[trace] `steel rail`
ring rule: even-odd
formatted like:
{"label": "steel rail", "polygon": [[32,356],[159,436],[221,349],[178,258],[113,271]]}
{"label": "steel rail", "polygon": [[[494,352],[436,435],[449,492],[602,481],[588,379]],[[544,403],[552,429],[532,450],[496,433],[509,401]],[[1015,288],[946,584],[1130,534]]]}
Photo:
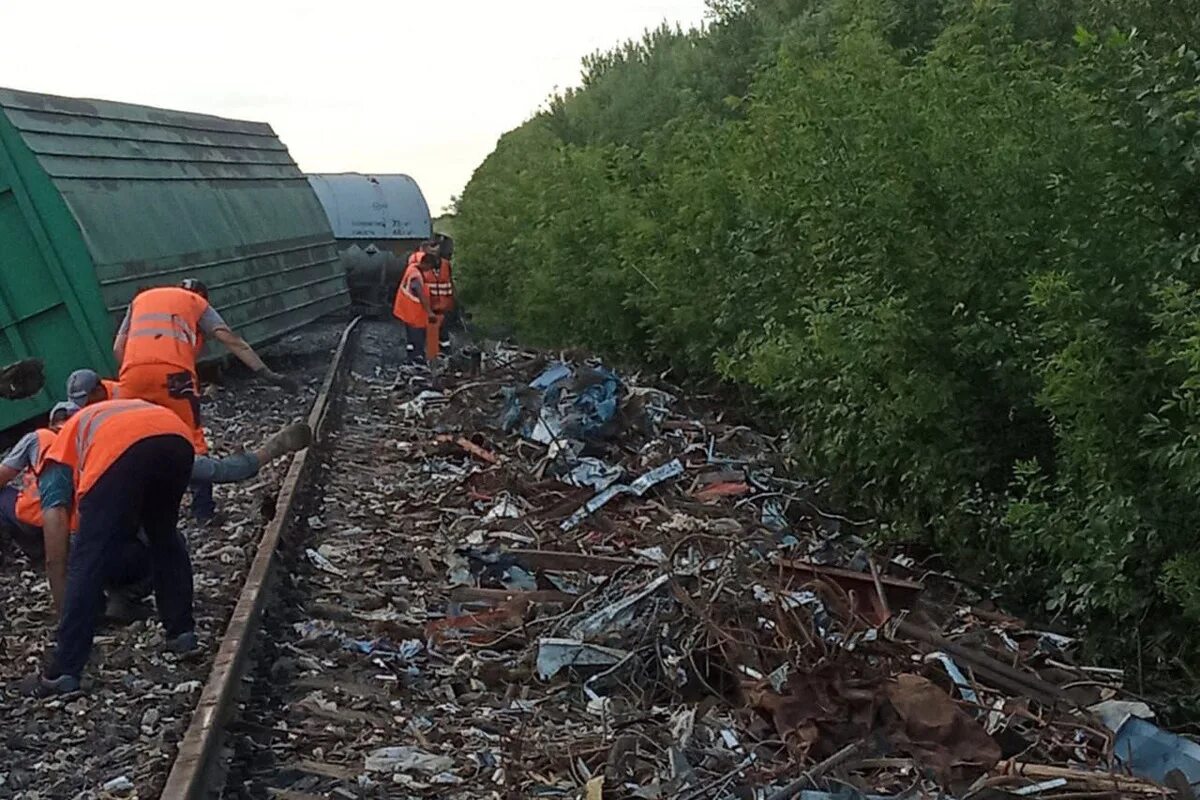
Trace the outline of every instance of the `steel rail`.
{"label": "steel rail", "polygon": [[310,456],[321,440],[321,429],[340,377],[347,371],[347,353],[361,317],[356,317],[343,332],[331,365],[307,420],[314,432],[314,445],[295,456],[282,484],[276,503],[276,513],[265,529],[236,605],[223,636],[208,679],[202,691],[188,728],[181,743],[161,797],[173,800],[198,800],[206,795],[222,733],[234,701],[248,651],[260,619],[267,592],[266,588],[277,548],[286,525],[291,521],[304,479],[313,461]]}

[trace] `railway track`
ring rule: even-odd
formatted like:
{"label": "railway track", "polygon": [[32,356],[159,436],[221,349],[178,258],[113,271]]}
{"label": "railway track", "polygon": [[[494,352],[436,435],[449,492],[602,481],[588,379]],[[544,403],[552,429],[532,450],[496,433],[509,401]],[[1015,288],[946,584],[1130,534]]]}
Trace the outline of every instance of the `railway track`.
{"label": "railway track", "polygon": [[[274,516],[263,532],[232,616],[220,641],[212,667],[163,789],[163,798],[199,798],[220,795],[228,766],[225,747],[225,731],[236,711],[235,704],[244,699],[241,686],[252,648],[261,656],[264,649],[274,649],[272,643],[258,640],[259,625],[273,589],[281,582],[275,572],[281,559],[293,554],[280,552],[281,541],[298,526],[298,514],[311,496],[307,494],[309,483],[319,480],[326,462],[316,452],[328,444],[336,425],[330,418],[336,413],[357,352],[361,320],[356,318],[345,328],[307,420],[316,434],[317,444],[293,458],[276,500]],[[259,704],[263,691],[253,691],[252,705]],[[341,440],[340,432],[331,438]]]}
{"label": "railway track", "polygon": [[[198,659],[182,661],[162,652],[161,630],[156,621],[99,629],[81,695],[45,701],[20,697],[11,686],[39,666],[53,640],[53,613],[43,575],[7,542],[0,544],[0,800],[90,799],[99,796],[153,798],[162,796],[163,783],[213,660],[215,643],[224,631],[265,525],[263,516],[273,504],[291,459],[265,465],[251,482],[217,487],[216,496],[225,519],[218,525],[198,525],[190,517],[186,498],[179,526],[189,542],[195,578],[196,622],[204,646]],[[254,380],[247,372],[235,369],[220,377],[204,410],[215,454],[253,447],[284,424],[304,418],[321,384],[346,321],[317,323],[267,350],[270,361],[302,381],[304,389],[293,396]],[[125,792],[103,791],[105,785],[136,787]]]}
{"label": "railway track", "polygon": [[406,387],[396,385],[394,368],[381,369],[385,351],[396,346],[391,325],[355,321],[345,330],[309,417],[318,443],[295,458],[279,491],[274,517],[265,531],[161,796],[165,798],[287,798],[404,796],[390,781],[376,785],[360,780],[365,757],[380,747],[424,738],[408,717],[399,713],[400,698],[413,681],[426,680],[414,665],[423,657],[422,630],[405,622],[412,570],[421,571],[405,549],[405,530],[399,526],[407,500],[406,471],[423,469],[408,456],[403,414]]}
{"label": "railway track", "polygon": [[[101,635],[84,694],[59,700],[0,706],[0,720],[28,729],[5,734],[6,756],[0,759],[0,798],[172,798],[284,798],[409,796],[389,781],[362,781],[364,758],[380,746],[425,739],[411,719],[397,713],[399,699],[415,680],[431,685],[414,665],[424,659],[421,628],[405,622],[412,573],[441,581],[443,574],[405,549],[406,473],[428,469],[425,459],[413,458],[404,440],[428,435],[407,429],[403,401],[420,391],[423,376],[412,389],[396,382],[394,329],[389,324],[354,320],[334,339],[330,325],[311,331],[289,363],[306,366],[309,386],[318,388],[306,418],[317,434],[314,446],[264,473],[229,506],[238,516],[221,531],[185,527],[193,554],[204,657],[192,664],[161,655],[153,623]],[[277,409],[279,397],[259,397],[255,386],[231,384],[224,421],[229,441],[260,438],[237,413],[275,428],[281,415],[295,417],[293,406]],[[22,656],[5,650],[11,640],[27,641],[24,664],[35,663],[35,639],[20,631],[50,627],[47,606],[35,597],[24,620],[0,618],[0,655]],[[251,517],[260,507],[269,520],[257,535]],[[66,741],[76,746],[47,756],[46,750]],[[26,587],[38,580],[33,572],[20,573]],[[426,489],[440,485],[426,475],[418,482]],[[21,669],[15,662],[6,668],[15,677]],[[325,366],[319,381],[311,365]]]}

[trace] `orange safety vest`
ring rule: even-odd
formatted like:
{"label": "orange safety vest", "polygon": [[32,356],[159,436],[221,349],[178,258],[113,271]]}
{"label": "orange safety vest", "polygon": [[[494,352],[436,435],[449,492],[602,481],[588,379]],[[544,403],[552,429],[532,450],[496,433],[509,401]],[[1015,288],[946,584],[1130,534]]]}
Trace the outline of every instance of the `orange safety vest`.
{"label": "orange safety vest", "polygon": [[64,426],[48,451],[40,460],[39,473],[47,462],[55,462],[71,467],[74,473],[76,505],[103,474],[132,446],[142,440],[161,435],[176,435],[191,444],[192,432],[175,413],[165,408],[140,400],[112,400],[93,404],[76,413]]}
{"label": "orange safety vest", "polygon": [[181,371],[194,372],[197,357],[204,343],[199,330],[199,321],[209,306],[208,301],[194,292],[178,287],[161,287],[144,291],[133,299],[130,311],[130,324],[121,372],[131,367],[152,364],[162,365]]}
{"label": "orange safety vest", "polygon": [[101,379],[100,383],[106,392],[106,400],[119,399],[119,382],[108,379]]}
{"label": "orange safety vest", "polygon": [[393,316],[402,321],[408,326],[416,328],[426,328],[428,324],[428,315],[421,303],[421,297],[413,293],[410,288],[413,278],[419,278],[421,282],[421,295],[428,301],[430,297],[430,284],[426,273],[416,264],[410,262],[404,273],[396,293],[393,308]]}
{"label": "orange safety vest", "polygon": [[430,302],[432,309],[440,314],[444,314],[452,310],[454,306],[454,291],[451,273],[451,265],[449,259],[441,259],[439,270],[428,272],[429,284]]}
{"label": "orange safety vest", "polygon": [[22,487],[15,502],[15,514],[18,520],[28,525],[38,528],[43,527],[43,518],[37,477],[47,453],[57,439],[57,434],[49,429],[38,429],[36,433],[38,442],[38,455],[35,461],[24,473]]}

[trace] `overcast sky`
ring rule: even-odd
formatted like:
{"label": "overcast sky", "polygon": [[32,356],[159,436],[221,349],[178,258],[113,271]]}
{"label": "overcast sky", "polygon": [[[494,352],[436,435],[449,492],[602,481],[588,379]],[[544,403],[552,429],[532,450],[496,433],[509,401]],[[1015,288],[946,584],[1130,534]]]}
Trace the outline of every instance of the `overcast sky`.
{"label": "overcast sky", "polygon": [[0,86],[71,96],[114,100],[270,122],[305,172],[405,172],[418,179],[435,215],[459,192],[501,134],[525,121],[555,89],[577,84],[582,56],[635,36],[665,20],[689,26],[703,21],[704,0],[341,0],[209,0],[198,4],[165,0],[0,0]]}

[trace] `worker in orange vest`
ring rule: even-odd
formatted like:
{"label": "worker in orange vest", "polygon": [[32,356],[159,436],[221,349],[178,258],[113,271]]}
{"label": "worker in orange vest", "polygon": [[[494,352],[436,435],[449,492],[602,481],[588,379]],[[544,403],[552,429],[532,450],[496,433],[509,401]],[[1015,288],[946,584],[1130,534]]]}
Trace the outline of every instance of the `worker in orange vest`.
{"label": "worker in orange vest", "polygon": [[98,403],[76,413],[64,426],[42,460],[37,480],[43,514],[47,574],[59,620],[54,660],[44,674],[33,676],[21,688],[30,694],[45,695],[78,691],[81,674],[90,654],[105,577],[112,572],[125,546],[143,530],[147,539],[158,615],[164,625],[168,650],[182,655],[198,649],[193,616],[193,575],[186,543],[177,528],[179,505],[191,477],[194,453],[191,430],[176,414],[160,406],[140,400],[115,400]]}
{"label": "worker in orange vest", "polygon": [[[431,327],[426,329],[427,355],[430,360],[443,350],[450,346],[448,321],[456,306],[451,260],[453,252],[453,241],[450,237],[436,233],[434,237],[421,243],[419,249],[409,256],[408,266],[428,264],[427,258],[431,257],[436,259],[434,268],[428,271],[427,280],[430,304],[438,319],[436,330]],[[436,334],[437,348],[430,345],[430,336]]]}
{"label": "worker in orange vest", "polygon": [[[43,515],[35,476],[41,462],[66,420],[81,408],[73,401],[58,403],[49,414],[49,426],[26,434],[0,462],[0,484],[10,483],[0,489],[0,532],[6,532],[35,568],[40,568],[45,562]],[[265,441],[259,448],[220,458],[195,456],[190,477],[193,482],[230,483],[246,481],[256,476],[263,464],[309,446],[312,439],[312,430],[306,423],[294,423],[286,426]],[[150,616],[142,601],[151,593],[149,549],[143,534],[138,539],[125,543],[115,571],[109,573],[104,587],[107,598],[105,618],[126,623]],[[68,381],[77,387],[88,382],[79,378],[82,373],[95,373],[90,370],[78,370]],[[84,404],[89,406],[106,400],[99,388],[91,394],[97,399]]]}
{"label": "worker in orange vest", "polygon": [[[179,287],[159,287],[141,291],[131,302],[114,343],[114,354],[120,366],[118,391],[121,398],[142,399],[173,410],[191,430],[195,452],[203,456],[208,450],[201,423],[199,401],[199,382],[196,372],[196,361],[204,345],[204,336],[211,336],[220,342],[257,375],[290,391],[298,391],[297,381],[269,370],[248,342],[231,330],[216,310],[209,304],[207,286],[195,279],[185,279]],[[216,515],[211,484],[197,483],[193,488],[193,514],[200,520],[210,520]]]}
{"label": "worker in orange vest", "polygon": [[452,267],[450,257],[453,251],[453,240],[446,236],[438,234],[434,240],[437,248],[436,252],[438,266],[434,269],[430,287],[430,304],[440,321],[437,330],[440,349],[448,349],[450,344],[448,335],[450,315],[455,311],[455,288],[452,275]]}
{"label": "worker in orange vest", "polygon": [[[9,485],[0,490],[0,522],[18,549],[22,551],[35,569],[45,564],[44,520],[36,476],[47,453],[68,419],[81,409],[78,405],[68,401],[56,404],[50,412],[48,427],[36,430],[22,438],[0,463],[0,482],[10,482],[16,474],[20,479],[19,489]],[[147,550],[143,544],[135,540],[122,547],[120,556],[115,560],[116,568],[107,575],[104,588],[108,600],[105,611],[106,618],[126,623],[149,616],[139,601],[150,593],[150,568]]]}
{"label": "worker in orange vest", "polygon": [[[242,452],[219,458],[202,455],[195,456],[192,473],[193,486],[197,483],[233,483],[245,481],[257,475],[261,466],[279,457],[308,447],[312,439],[312,429],[305,423],[292,423],[285,426],[269,438],[256,450]],[[119,387],[115,382],[100,378],[92,369],[76,370],[68,379],[67,392],[70,403],[81,408],[111,399],[118,399]]]}
{"label": "worker in orange vest", "polygon": [[25,434],[0,462],[0,527],[36,565],[44,561],[44,548],[42,540],[42,513],[35,474],[44,456],[55,440],[58,432],[71,416],[80,409],[77,405],[68,401],[58,403],[51,409],[47,426]]}
{"label": "worker in orange vest", "polygon": [[393,307],[393,315],[404,324],[406,332],[406,359],[408,364],[421,364],[437,356],[439,343],[438,334],[440,319],[432,306],[430,287],[436,280],[434,273],[438,263],[437,255],[427,252],[421,252],[410,259],[397,290]]}

